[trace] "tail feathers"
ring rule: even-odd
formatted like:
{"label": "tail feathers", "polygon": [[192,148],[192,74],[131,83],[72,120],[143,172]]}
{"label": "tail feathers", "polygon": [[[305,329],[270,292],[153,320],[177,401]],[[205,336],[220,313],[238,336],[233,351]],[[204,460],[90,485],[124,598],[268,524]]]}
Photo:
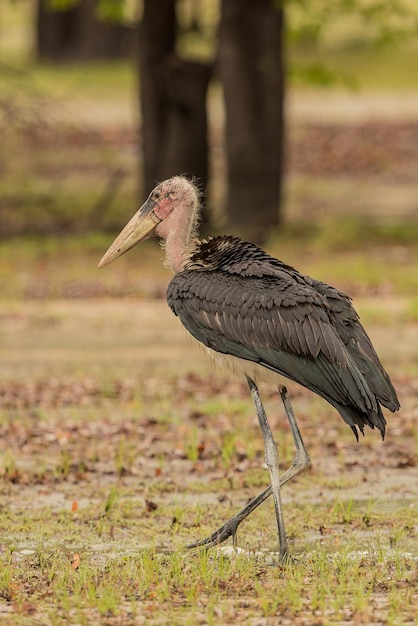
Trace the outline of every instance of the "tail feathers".
{"label": "tail feathers", "polygon": [[380,405],[378,403],[378,410],[372,412],[364,413],[351,406],[343,405],[336,405],[336,407],[343,419],[352,429],[358,442],[358,429],[364,436],[364,426],[366,425],[373,429],[376,427],[380,432],[383,440],[385,436],[386,421],[383,415]]}
{"label": "tail feathers", "polygon": [[400,406],[397,395],[389,376],[382,366],[366,333],[360,325],[357,331],[361,330],[362,338],[362,342],[351,337],[346,347],[366,379],[371,391],[374,393],[378,401],[392,412],[399,410]]}

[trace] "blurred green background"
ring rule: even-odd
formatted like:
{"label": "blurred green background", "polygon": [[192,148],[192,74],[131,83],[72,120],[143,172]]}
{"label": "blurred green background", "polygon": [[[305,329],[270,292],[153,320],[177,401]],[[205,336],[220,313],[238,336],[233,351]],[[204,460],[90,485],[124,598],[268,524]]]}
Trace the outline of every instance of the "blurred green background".
{"label": "blurred green background", "polygon": [[[353,291],[382,288],[386,293],[418,293],[417,251],[418,229],[418,42],[411,34],[416,26],[411,14],[404,15],[389,7],[377,15],[344,10],[350,3],[336,3],[332,9],[320,1],[313,3],[288,2],[286,17],[285,50],[287,82],[285,100],[285,172],[281,227],[269,232],[266,244],[270,251],[305,271]],[[0,14],[0,121],[2,141],[0,152],[0,285],[4,298],[66,296],[66,284],[78,279],[80,296],[123,294],[139,290],[143,295],[161,292],[159,267],[149,267],[149,275],[158,282],[138,285],[134,264],[122,258],[120,271],[96,273],[95,263],[110,239],[136,209],[142,196],[141,116],[138,101],[137,63],[132,52],[119,60],[52,63],[36,59],[36,3],[29,0],[2,3]],[[180,51],[187,57],[206,59],[213,58],[219,9],[218,2],[182,0],[178,3],[179,22],[184,26],[179,42]],[[219,230],[225,198],[224,110],[221,91],[215,79],[209,91],[210,192],[207,209],[213,220],[208,232]],[[124,13],[128,25],[140,17],[141,3],[129,2]],[[198,31],[186,28],[197,5],[202,26]],[[151,246],[143,255],[142,267],[159,258],[158,250]],[[329,264],[330,252],[336,260]]]}

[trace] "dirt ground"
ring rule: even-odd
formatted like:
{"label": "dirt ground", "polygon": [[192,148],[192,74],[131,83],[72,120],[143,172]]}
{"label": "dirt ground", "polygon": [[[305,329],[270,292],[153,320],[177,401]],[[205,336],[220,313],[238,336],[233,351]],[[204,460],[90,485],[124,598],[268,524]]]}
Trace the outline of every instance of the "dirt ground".
{"label": "dirt ground", "polygon": [[[2,552],[8,554],[12,546],[14,563],[40,553],[78,555],[83,562],[102,566],[111,558],[128,558],[149,546],[164,552],[206,536],[266,486],[268,479],[257,421],[245,383],[213,370],[205,354],[189,340],[163,300],[146,301],[93,299],[70,301],[34,301],[5,304],[1,314],[2,355],[0,392]],[[402,406],[400,414],[389,415],[386,442],[369,429],[358,444],[333,408],[294,384],[288,385],[305,441],[312,458],[312,469],[282,491],[293,555],[302,557],[321,547],[338,555],[345,545],[351,554],[370,553],[379,545],[387,558],[404,558],[412,569],[417,562],[418,444],[416,422],[418,411],[417,352],[418,324],[405,324],[401,317],[368,328],[398,391]],[[350,609],[343,619],[339,612],[317,613],[318,624],[360,623],[387,624],[413,624],[418,610],[418,592],[408,573],[408,606],[402,609],[402,621],[387,621],[392,609],[384,593],[373,590],[367,612]],[[3,587],[0,615],[17,623],[45,623],[45,600],[33,581],[22,588]],[[273,559],[277,548],[271,503],[267,503],[239,528],[238,548]],[[283,468],[291,463],[293,452],[291,437],[274,386],[262,389],[267,411],[279,445]],[[229,609],[222,605],[224,623],[273,624],[310,624],[309,611],[298,609],[287,616],[278,609],[254,621],[256,613]],[[123,602],[103,616],[92,612],[97,623],[164,623],[209,623],[207,616],[195,622],[188,612],[174,618],[173,605],[158,601],[158,607],[172,616],[168,622],[149,616],[145,622],[129,619]],[[373,307],[373,299],[356,301],[359,311]],[[252,607],[253,592],[242,592]]]}
{"label": "dirt ground", "polygon": [[[150,249],[150,263],[125,258],[98,279],[95,265],[102,254],[84,256],[82,240],[74,250],[67,242],[65,254],[27,251],[17,239],[7,257],[0,255],[0,279],[7,295],[0,307],[0,620],[12,625],[52,624],[245,624],[249,626],[359,624],[400,626],[416,624],[418,613],[417,501],[418,497],[418,325],[416,287],[416,249],[411,241],[337,252],[328,245],[307,250],[302,242],[283,259],[296,264],[298,254],[319,279],[317,260],[349,292],[396,387],[402,407],[396,415],[389,414],[386,441],[368,429],[359,444],[330,405],[290,382],[288,387],[313,467],[283,490],[285,516],[294,562],[286,569],[277,566],[277,540],[272,502],[265,503],[239,528],[237,550],[218,548],[208,553],[184,551],[184,546],[211,533],[269,483],[261,436],[246,384],[226,373],[214,371],[206,355],[189,338],[166,306],[157,252]],[[365,206],[373,218],[391,218],[396,198],[396,219],[412,218],[416,209],[417,120],[396,120],[391,124],[361,120],[350,126],[337,117],[325,127],[300,115],[301,125],[293,128],[289,181],[299,201],[288,208],[293,220],[306,209],[313,221],[351,209],[360,216]],[[283,469],[290,465],[295,450],[275,387],[265,386],[261,391],[279,447]],[[134,133],[108,132],[108,144],[133,148]],[[86,135],[73,133],[74,146]],[[59,139],[66,148],[69,137],[62,133]]]}

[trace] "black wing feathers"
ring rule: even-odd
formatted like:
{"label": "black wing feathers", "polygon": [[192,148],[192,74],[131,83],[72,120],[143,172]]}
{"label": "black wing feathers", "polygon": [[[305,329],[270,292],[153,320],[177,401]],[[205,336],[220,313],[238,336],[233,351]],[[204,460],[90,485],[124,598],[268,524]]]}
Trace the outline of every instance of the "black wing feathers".
{"label": "black wing feathers", "polygon": [[181,272],[174,276],[168,288],[167,299],[170,306],[192,335],[205,345],[219,352],[256,362],[296,381],[322,396],[337,408],[345,421],[356,431],[356,427],[363,431],[364,424],[377,427],[384,433],[385,421],[378,402],[393,410],[399,408],[396,393],[371,344],[348,297],[334,288],[299,274],[296,270],[269,256],[254,245],[229,237],[220,237],[202,243]]}
{"label": "black wing feathers", "polygon": [[344,293],[324,283],[311,279],[314,288],[326,298],[330,308],[329,315],[348,351],[354,359],[363,375],[367,378],[369,386],[380,402],[391,411],[397,411],[400,407],[396,392],[374,349],[369,337],[361,324],[357,313],[351,303],[351,299]]}

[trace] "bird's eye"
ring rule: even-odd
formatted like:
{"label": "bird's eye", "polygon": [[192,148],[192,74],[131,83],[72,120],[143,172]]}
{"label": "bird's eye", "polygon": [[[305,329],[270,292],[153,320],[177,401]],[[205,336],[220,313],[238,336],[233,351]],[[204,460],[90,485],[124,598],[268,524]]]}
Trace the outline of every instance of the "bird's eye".
{"label": "bird's eye", "polygon": [[162,194],[160,190],[155,190],[152,195],[153,200],[158,201],[160,199]]}

